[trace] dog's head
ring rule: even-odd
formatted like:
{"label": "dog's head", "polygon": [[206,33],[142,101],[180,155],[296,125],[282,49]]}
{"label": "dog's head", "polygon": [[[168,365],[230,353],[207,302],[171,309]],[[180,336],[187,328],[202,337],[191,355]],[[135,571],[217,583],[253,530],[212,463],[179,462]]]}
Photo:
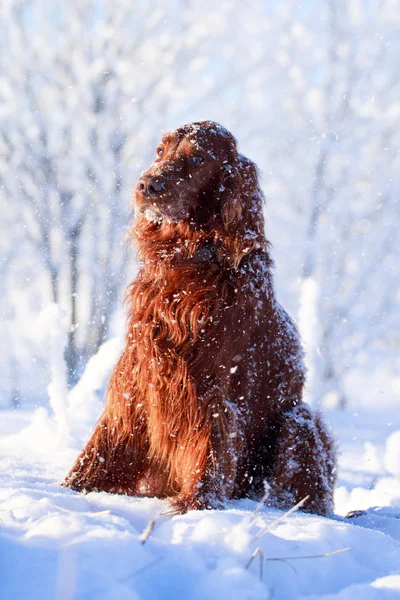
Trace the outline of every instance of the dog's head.
{"label": "dog's head", "polygon": [[181,224],[195,231],[216,232],[223,236],[234,236],[250,247],[261,241],[263,236],[262,193],[259,187],[257,170],[255,164],[238,153],[236,141],[232,134],[220,125],[210,121],[204,121],[182,126],[173,132],[165,134],[157,148],[155,159],[151,166],[141,174],[135,190],[134,199],[137,210],[157,228],[163,229],[167,224]]}
{"label": "dog's head", "polygon": [[241,192],[245,178],[251,179],[256,175],[254,165],[237,153],[236,139],[224,128],[214,122],[206,121],[186,125],[164,136],[157,148],[154,162],[141,176],[136,186],[135,197],[137,208],[149,218],[160,222],[164,219],[174,222],[185,221],[200,227],[213,226],[216,219],[220,219],[226,228],[238,222],[242,214]]}

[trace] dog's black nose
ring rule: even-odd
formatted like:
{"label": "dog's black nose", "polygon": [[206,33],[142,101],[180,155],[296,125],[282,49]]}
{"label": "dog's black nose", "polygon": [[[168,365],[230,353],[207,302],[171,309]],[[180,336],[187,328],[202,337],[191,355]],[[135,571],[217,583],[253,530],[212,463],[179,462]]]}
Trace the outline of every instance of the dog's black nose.
{"label": "dog's black nose", "polygon": [[165,189],[165,185],[161,178],[142,178],[139,182],[139,188],[141,192],[146,194],[150,196],[155,196],[161,193]]}
{"label": "dog's black nose", "polygon": [[160,194],[165,188],[165,186],[163,182],[160,178],[153,178],[148,181],[147,186],[147,192],[150,196],[154,196]]}

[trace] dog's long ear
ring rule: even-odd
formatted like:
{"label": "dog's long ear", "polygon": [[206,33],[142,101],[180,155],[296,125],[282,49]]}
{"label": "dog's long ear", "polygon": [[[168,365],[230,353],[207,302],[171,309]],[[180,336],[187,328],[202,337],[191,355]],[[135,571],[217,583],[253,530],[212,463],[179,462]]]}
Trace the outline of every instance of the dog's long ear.
{"label": "dog's long ear", "polygon": [[267,247],[264,232],[263,201],[264,197],[260,187],[257,167],[252,161],[237,153],[224,168],[220,190],[220,214],[225,234],[231,241],[231,263],[237,267],[244,256],[254,250]]}
{"label": "dog's long ear", "polygon": [[242,216],[243,208],[241,200],[241,193],[242,183],[239,169],[237,155],[228,163],[224,164],[219,192],[220,192],[220,212],[221,218],[225,231],[229,233],[233,233],[238,225]]}

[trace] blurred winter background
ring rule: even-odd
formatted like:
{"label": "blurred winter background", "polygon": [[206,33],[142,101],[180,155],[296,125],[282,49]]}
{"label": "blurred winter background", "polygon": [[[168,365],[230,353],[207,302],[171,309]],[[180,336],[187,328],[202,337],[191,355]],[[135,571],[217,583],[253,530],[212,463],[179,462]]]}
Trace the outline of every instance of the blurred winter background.
{"label": "blurred winter background", "polygon": [[[310,401],[332,407],[393,406],[400,396],[400,262],[399,258],[400,124],[400,13],[398,0],[242,1],[75,0],[52,3],[45,0],[2,0],[0,7],[0,229],[1,260],[0,333],[1,407],[45,405],[54,359],[65,340],[68,386],[75,384],[103,342],[124,332],[123,292],[137,265],[124,237],[129,219],[129,200],[139,172],[150,162],[161,132],[190,121],[212,118],[231,130],[238,139],[240,150],[259,164],[266,201],[267,236],[273,242],[279,298],[299,324],[308,353]],[[54,319],[61,321],[66,338],[54,337]],[[60,305],[57,315],[47,308],[51,302]]]}
{"label": "blurred winter background", "polygon": [[[0,567],[3,597],[53,600],[215,599],[333,599],[391,600],[400,598],[400,426],[399,417],[400,383],[400,218],[400,0],[67,0],[0,0]],[[126,240],[131,193],[141,170],[151,162],[161,132],[201,118],[219,121],[236,135],[240,150],[259,165],[266,199],[266,234],[273,244],[279,300],[297,320],[308,354],[308,401],[323,408],[339,445],[339,473],[332,519],[296,514],[288,524],[272,509],[256,510],[253,500],[232,501],[224,511],[194,511],[158,525],[144,547],[140,535],[162,508],[162,501],[97,493],[83,495],[58,487],[101,413],[105,383],[119,353],[125,322],[122,302],[125,286],[138,270],[135,255]],[[350,547],[347,553],[299,562],[288,572],[286,561],[266,564],[264,581],[260,583],[256,561],[245,569],[257,544],[266,557],[315,556]],[[365,509],[367,514],[355,520],[342,518],[352,509]]]}

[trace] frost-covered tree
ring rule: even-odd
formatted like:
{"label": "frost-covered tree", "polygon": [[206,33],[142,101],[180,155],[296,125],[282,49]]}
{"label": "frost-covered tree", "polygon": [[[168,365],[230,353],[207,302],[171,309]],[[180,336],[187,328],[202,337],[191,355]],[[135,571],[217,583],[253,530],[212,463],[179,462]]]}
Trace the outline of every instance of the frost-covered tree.
{"label": "frost-covered tree", "polygon": [[329,393],[334,394],[340,406],[346,406],[345,374],[353,368],[368,368],[367,362],[380,360],[398,345],[400,330],[397,317],[400,288],[400,268],[396,257],[399,248],[396,223],[399,219],[400,163],[398,150],[400,141],[398,132],[400,81],[394,75],[400,56],[397,34],[400,17],[394,2],[388,1],[373,6],[367,2],[347,3],[333,0],[326,3],[327,52],[314,119],[317,142],[306,221],[304,258],[301,276],[303,328],[311,357],[312,373],[312,394],[316,400]]}

